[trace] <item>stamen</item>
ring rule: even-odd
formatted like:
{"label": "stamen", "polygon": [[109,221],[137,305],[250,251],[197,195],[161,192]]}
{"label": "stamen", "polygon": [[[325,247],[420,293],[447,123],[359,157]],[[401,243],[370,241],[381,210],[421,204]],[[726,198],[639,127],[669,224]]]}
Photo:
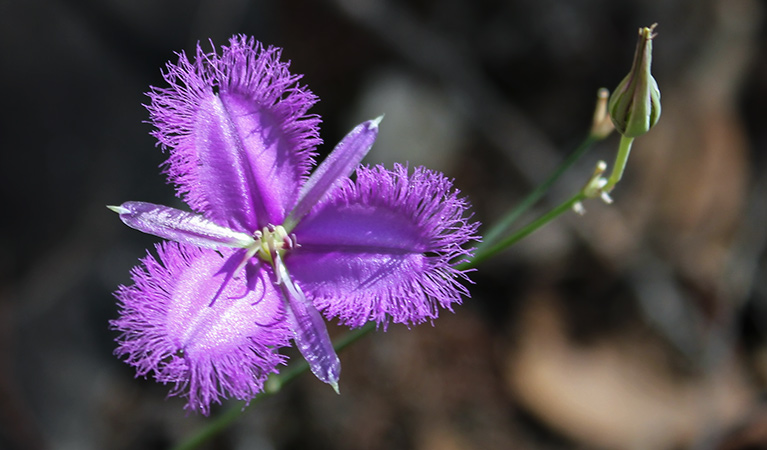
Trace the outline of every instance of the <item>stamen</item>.
{"label": "stamen", "polygon": [[297,241],[297,238],[294,232],[290,236],[286,236],[284,239],[283,244],[283,249],[288,250],[292,250],[300,246]]}
{"label": "stamen", "polygon": [[242,260],[235,271],[234,270],[235,275],[237,273],[244,268],[248,261],[258,252],[258,249],[257,244],[247,249],[247,251],[244,256]]}
{"label": "stamen", "polygon": [[[273,265],[275,256],[283,254],[299,246],[295,234],[289,236],[283,226],[279,225],[275,226],[270,224],[265,227],[260,231],[254,232],[253,236],[256,242],[249,249],[250,258],[257,254],[261,260]],[[251,255],[251,249],[253,250]]]}

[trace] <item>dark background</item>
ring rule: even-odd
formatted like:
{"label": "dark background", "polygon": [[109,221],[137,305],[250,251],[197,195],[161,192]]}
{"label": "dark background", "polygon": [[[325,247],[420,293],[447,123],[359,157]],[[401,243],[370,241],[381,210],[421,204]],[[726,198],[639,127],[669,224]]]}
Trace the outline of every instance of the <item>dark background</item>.
{"label": "dark background", "polygon": [[[636,142],[625,178],[614,193],[615,206],[589,201],[585,217],[570,214],[478,269],[470,300],[432,325],[374,333],[340,355],[344,369],[340,397],[309,375],[254,408],[207,448],[236,449],[358,449],[763,448],[767,443],[767,418],[761,399],[767,377],[766,165],[767,47],[764,4],[757,0],[422,0],[418,1],[344,0],[279,2],[190,0],[0,0],[0,449],[162,449],[192,434],[208,419],[182,411],[183,399],[165,397],[169,387],[133,377],[133,370],[112,356],[115,335],[107,324],[117,313],[112,293],[156,239],[128,229],[103,205],[135,200],[180,205],[156,168],[164,157],[149,134],[144,94],[150,85],[162,85],[160,69],[179,50],[193,51],[196,42],[223,44],[235,32],[284,48],[284,55],[322,101],[312,111],[323,116],[324,153],[358,122],[386,113],[382,133],[368,162],[411,162],[446,171],[472,200],[477,219],[490,224],[529,192],[586,134],[598,87],[613,88],[629,70],[638,27],[659,23],[653,70],[663,93],[663,114],[657,127]],[[585,157],[526,220],[578,190],[599,158],[611,163],[618,140],[613,135]]]}

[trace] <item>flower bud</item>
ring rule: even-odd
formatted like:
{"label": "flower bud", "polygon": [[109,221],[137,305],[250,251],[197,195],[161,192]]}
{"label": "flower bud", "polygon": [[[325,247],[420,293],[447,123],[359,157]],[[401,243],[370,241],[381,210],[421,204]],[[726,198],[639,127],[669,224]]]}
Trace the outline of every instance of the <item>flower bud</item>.
{"label": "flower bud", "polygon": [[655,36],[653,32],[657,24],[651,25],[653,26],[641,28],[634,59],[630,72],[621,82],[615,90],[610,99],[608,105],[609,112],[616,129],[624,136],[634,138],[645,133],[656,124],[661,114],[660,93],[657,83],[651,74],[652,48],[652,41]]}

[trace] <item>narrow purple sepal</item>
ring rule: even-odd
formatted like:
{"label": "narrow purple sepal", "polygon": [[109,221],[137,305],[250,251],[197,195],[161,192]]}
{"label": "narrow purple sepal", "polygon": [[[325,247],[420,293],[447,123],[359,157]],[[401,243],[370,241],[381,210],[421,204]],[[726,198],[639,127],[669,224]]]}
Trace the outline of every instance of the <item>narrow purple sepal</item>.
{"label": "narrow purple sepal", "polygon": [[151,102],[148,107],[152,121],[157,128],[153,134],[170,153],[165,169],[169,177],[190,206],[218,223],[240,230],[254,231],[268,224],[281,223],[288,211],[296,202],[299,186],[305,179],[313,162],[314,149],[320,141],[318,131],[319,117],[307,114],[308,110],[317,100],[313,94],[297,82],[300,77],[289,72],[289,63],[280,61],[281,50],[271,47],[265,48],[251,38],[240,36],[231,39],[228,47],[222,47],[221,53],[206,53],[198,46],[194,60],[190,61],[182,52],[177,64],[168,64],[164,77],[171,87],[153,89],[149,94]]}
{"label": "narrow purple sepal", "polygon": [[210,248],[215,248],[223,246],[244,248],[252,245],[255,241],[251,235],[221,226],[199,215],[169,207],[144,202],[130,201],[118,206],[109,206],[110,209],[118,213],[122,221],[128,226],[137,230],[173,241]]}
{"label": "narrow purple sepal", "polygon": [[280,257],[278,255],[275,262],[275,269],[277,273],[277,283],[280,287],[288,306],[287,311],[288,320],[293,331],[293,339],[300,352],[307,362],[313,374],[322,381],[332,386],[335,391],[339,392],[338,382],[340,378],[341,364],[330,339],[326,325],[321,315],[314,306],[305,296],[300,287],[294,283],[287,271]]}
{"label": "narrow purple sepal", "polygon": [[286,260],[289,271],[327,318],[336,317],[349,326],[358,327],[371,320],[385,326],[389,322],[414,324],[437,318],[439,307],[449,309],[470,294],[462,282],[469,281],[467,273],[454,267],[472,254],[464,245],[479,238],[476,234],[479,223],[473,222],[467,212],[469,205],[443,174],[418,167],[410,174],[405,166],[395,165],[393,172],[380,167],[358,169],[356,182],[349,181],[305,217],[295,230],[300,245]]}
{"label": "narrow purple sepal", "polygon": [[378,126],[383,118],[381,116],[373,120],[367,121],[359,125],[346,135],[330,154],[321,163],[301,188],[297,204],[289,214],[283,225],[289,233],[301,219],[317,204],[322,200],[328,191],[350,175],[370,150],[378,134]]}

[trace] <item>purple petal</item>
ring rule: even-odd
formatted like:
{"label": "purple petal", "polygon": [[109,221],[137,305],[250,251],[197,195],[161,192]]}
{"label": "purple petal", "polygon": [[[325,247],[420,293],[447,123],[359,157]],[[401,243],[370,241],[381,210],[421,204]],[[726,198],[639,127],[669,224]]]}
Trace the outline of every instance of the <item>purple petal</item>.
{"label": "purple petal", "polygon": [[198,45],[195,61],[190,62],[182,52],[177,64],[169,64],[164,76],[170,88],[152,88],[148,110],[157,129],[154,133],[164,148],[171,148],[166,170],[170,179],[192,208],[220,224],[250,233],[270,223],[279,224],[296,201],[299,187],[307,175],[312,162],[313,150],[318,143],[318,117],[306,114],[317,98],[296,82],[300,77],[289,73],[287,63],[280,61],[280,50],[270,47],[265,49],[252,39],[241,36],[232,38],[228,47],[223,47],[221,55],[203,52]]}
{"label": "purple petal", "polygon": [[289,233],[294,227],[315,205],[321,201],[329,190],[351,174],[370,150],[378,134],[378,126],[383,116],[373,120],[367,121],[357,126],[349,133],[344,138],[316,169],[301,189],[298,202],[295,207],[290,213],[284,224],[286,229]]}
{"label": "purple petal", "polygon": [[297,347],[307,362],[313,374],[322,381],[331,385],[337,393],[341,368],[340,361],[330,340],[326,325],[322,317],[312,303],[307,300],[302,291],[291,279],[279,255],[276,255],[275,267],[278,277],[278,283],[288,304],[288,320],[293,331],[293,338]]}
{"label": "purple petal", "polygon": [[216,248],[221,246],[246,248],[255,242],[252,236],[219,225],[199,215],[168,207],[144,202],[126,202],[119,206],[108,206],[120,215],[120,219],[128,226],[143,232],[178,242],[210,248]]}
{"label": "purple petal", "polygon": [[149,254],[132,272],[133,285],[120,287],[115,295],[119,299],[120,317],[111,323],[114,329],[121,332],[116,353],[136,369],[138,377],[151,373],[159,382],[176,384],[170,395],[184,394],[188,399],[187,408],[207,414],[211,403],[220,403],[222,398],[232,397],[248,401],[261,391],[267,377],[283,359],[274,348],[287,345],[291,333],[286,325],[282,299],[264,270],[251,270],[248,281],[241,273],[230,280],[214,306],[209,306],[210,300],[220,288],[223,276],[219,272],[226,259],[234,251],[227,249],[222,253],[168,242],[156,246],[159,259]]}
{"label": "purple petal", "polygon": [[370,320],[386,325],[390,319],[398,323],[418,323],[437,317],[439,307],[449,309],[469,292],[461,282],[469,280],[465,272],[453,267],[471,253],[463,245],[478,238],[475,234],[479,224],[466,215],[468,204],[452,186],[451,181],[439,173],[419,168],[409,175],[406,167],[396,165],[392,172],[381,167],[357,169],[357,183],[349,182],[333,193],[332,198],[317,207],[296,227],[295,233],[299,247],[288,256],[285,262],[291,274],[326,317],[338,317],[342,323],[356,327]]}

